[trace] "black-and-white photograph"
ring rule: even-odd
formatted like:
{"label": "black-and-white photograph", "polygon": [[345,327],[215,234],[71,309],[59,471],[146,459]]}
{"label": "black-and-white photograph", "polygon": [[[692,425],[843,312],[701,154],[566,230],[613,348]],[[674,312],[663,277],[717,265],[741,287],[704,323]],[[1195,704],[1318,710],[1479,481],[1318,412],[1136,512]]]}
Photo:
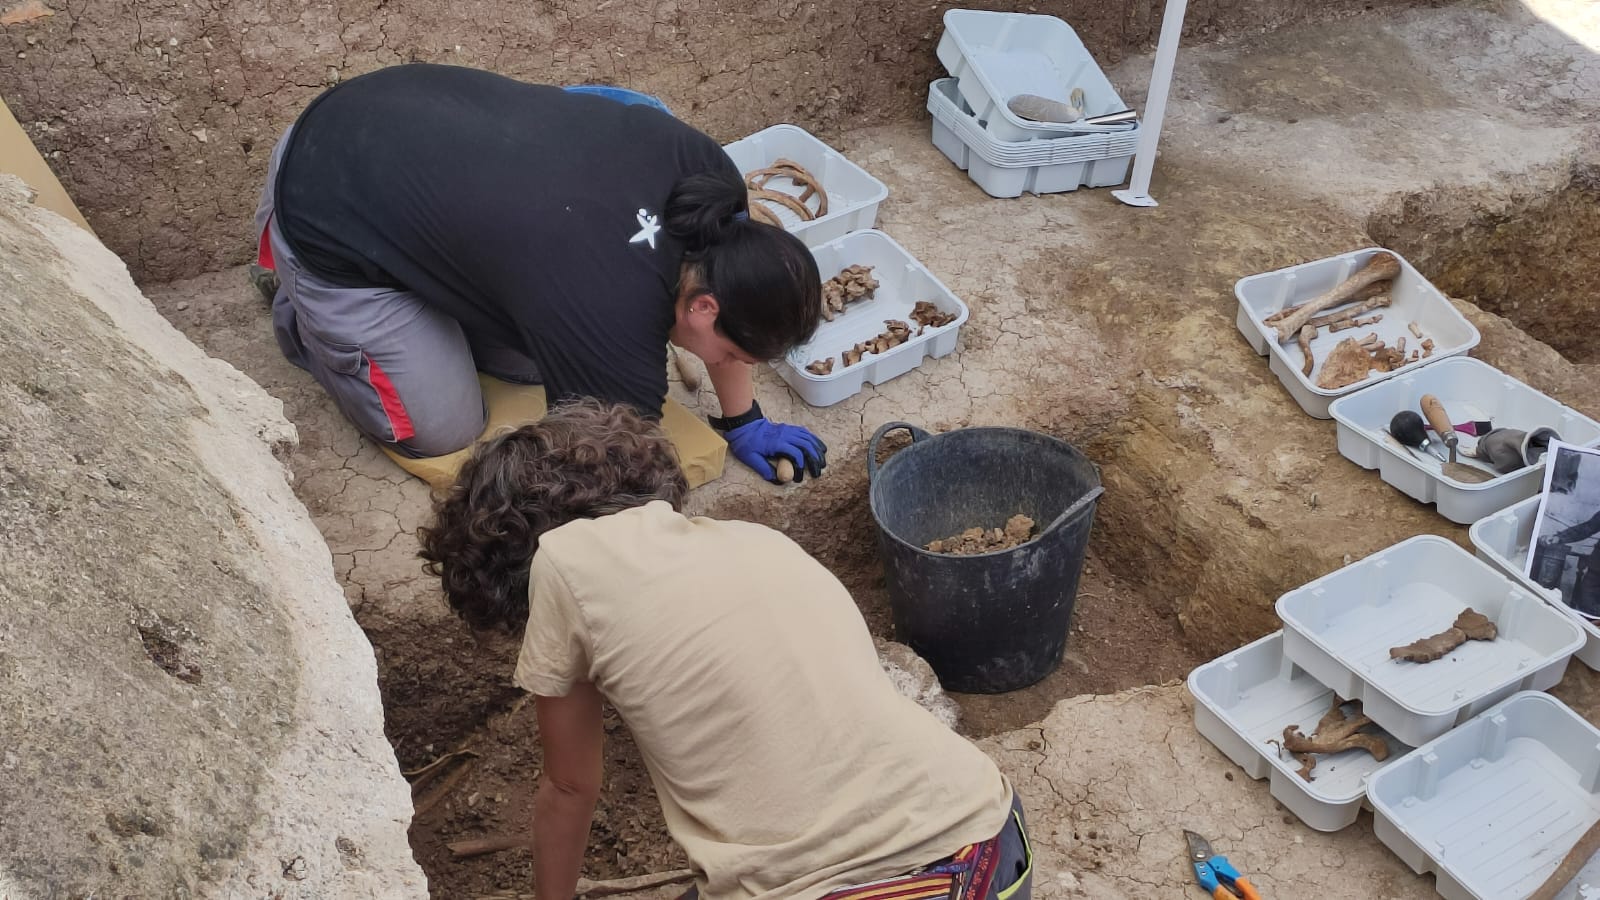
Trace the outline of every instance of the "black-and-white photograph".
{"label": "black-and-white photograph", "polygon": [[1530,578],[1542,586],[1559,590],[1564,601],[1572,608],[1590,618],[1600,619],[1600,561],[1596,554],[1600,546],[1600,451],[1557,442],[1552,443],[1545,478],[1545,487],[1532,536],[1527,572]]}

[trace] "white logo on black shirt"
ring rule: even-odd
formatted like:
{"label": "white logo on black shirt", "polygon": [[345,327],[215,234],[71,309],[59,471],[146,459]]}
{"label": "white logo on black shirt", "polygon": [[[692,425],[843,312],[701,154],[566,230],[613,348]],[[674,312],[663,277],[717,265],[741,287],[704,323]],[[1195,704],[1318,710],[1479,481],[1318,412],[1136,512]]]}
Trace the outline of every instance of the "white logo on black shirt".
{"label": "white logo on black shirt", "polygon": [[630,238],[630,243],[646,242],[651,250],[656,249],[656,236],[662,227],[658,222],[658,216],[648,213],[646,209],[640,208],[635,216],[641,229]]}

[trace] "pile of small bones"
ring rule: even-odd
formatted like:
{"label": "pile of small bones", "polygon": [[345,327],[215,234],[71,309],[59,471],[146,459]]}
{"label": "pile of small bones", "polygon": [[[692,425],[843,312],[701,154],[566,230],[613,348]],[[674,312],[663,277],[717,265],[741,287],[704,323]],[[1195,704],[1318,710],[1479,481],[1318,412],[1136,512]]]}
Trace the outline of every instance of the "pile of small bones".
{"label": "pile of small bones", "polygon": [[[921,336],[928,327],[938,328],[949,324],[957,318],[957,313],[942,312],[932,301],[917,301],[911,313],[911,319],[917,323],[916,332],[912,334],[911,325],[902,320],[889,319],[884,321],[886,329],[870,340],[858,343],[841,353],[844,368],[855,365],[868,353],[881,353],[905,342],[914,336]],[[806,366],[806,371],[814,375],[825,376],[832,373],[835,359],[831,356],[825,359],[814,361]]]}

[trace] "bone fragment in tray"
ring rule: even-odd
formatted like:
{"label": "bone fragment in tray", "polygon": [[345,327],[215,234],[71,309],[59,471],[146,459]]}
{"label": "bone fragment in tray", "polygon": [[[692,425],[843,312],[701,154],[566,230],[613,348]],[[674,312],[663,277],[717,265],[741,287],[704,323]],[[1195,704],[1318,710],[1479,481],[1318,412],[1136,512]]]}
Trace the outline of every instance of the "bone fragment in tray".
{"label": "bone fragment in tray", "polygon": [[[766,204],[774,204],[790,211],[803,221],[811,221],[828,215],[828,196],[819,179],[799,164],[784,158],[778,158],[772,165],[754,170],[745,174],[745,183],[750,195],[751,217],[781,227],[781,222]],[[768,186],[777,178],[786,179],[802,190],[797,196]],[[808,204],[814,197],[817,203],[815,211]]]}
{"label": "bone fragment in tray", "polygon": [[1351,302],[1353,298],[1380,281],[1392,280],[1400,274],[1401,268],[1397,257],[1386,252],[1377,254],[1364,266],[1334,288],[1300,305],[1292,312],[1277,322],[1275,326],[1279,342],[1286,341],[1295,336],[1301,328],[1320,312]]}
{"label": "bone fragment in tray", "polygon": [[873,267],[861,265],[850,265],[822,285],[823,315],[825,320],[832,321],[838,314],[843,312],[847,304],[871,298],[881,283],[872,276]]}

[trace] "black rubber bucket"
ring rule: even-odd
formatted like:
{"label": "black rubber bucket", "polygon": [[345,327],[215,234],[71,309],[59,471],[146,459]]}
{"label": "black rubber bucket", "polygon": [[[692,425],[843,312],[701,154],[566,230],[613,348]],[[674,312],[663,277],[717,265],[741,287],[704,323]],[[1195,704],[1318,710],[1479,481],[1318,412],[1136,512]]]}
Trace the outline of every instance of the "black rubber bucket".
{"label": "black rubber bucket", "polygon": [[[928,661],[947,690],[972,693],[1002,693],[1034,684],[1056,669],[1063,654],[1097,500],[1103,491],[1096,466],[1068,443],[1035,432],[1010,428],[965,428],[933,436],[907,423],[893,422],[878,429],[868,448],[870,504],[877,528],[897,639],[913,648]],[[970,556],[937,555],[924,549],[929,542],[978,526],[999,527],[1018,512],[1033,518],[1039,531],[1037,539],[1014,548]],[[883,436],[898,429],[910,432],[913,442],[879,466],[876,455]]]}

